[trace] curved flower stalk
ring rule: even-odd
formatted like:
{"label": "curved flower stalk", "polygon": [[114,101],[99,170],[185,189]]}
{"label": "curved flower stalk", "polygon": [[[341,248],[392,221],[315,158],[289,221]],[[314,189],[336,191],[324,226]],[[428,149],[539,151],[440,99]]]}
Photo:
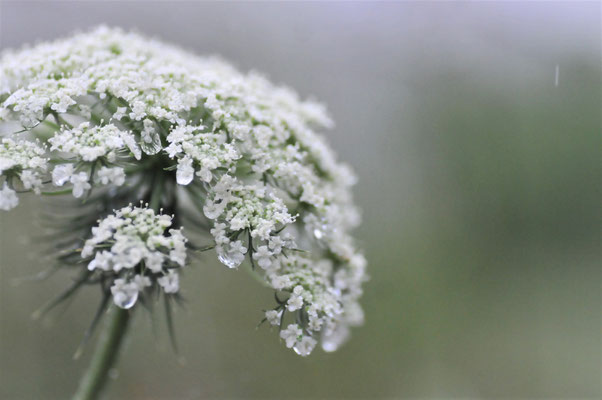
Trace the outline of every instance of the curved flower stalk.
{"label": "curved flower stalk", "polygon": [[[93,31],[15,51],[3,51],[0,60],[0,133],[0,210],[14,209],[25,192],[48,196],[70,196],[80,203],[77,224],[69,225],[83,234],[63,243],[59,263],[74,266],[83,276],[78,282],[100,284],[105,295],[111,295],[116,306],[126,310],[158,293],[171,297],[178,292],[178,270],[184,266],[191,251],[214,251],[221,263],[234,270],[246,262],[275,292],[276,303],[265,313],[263,321],[278,327],[281,340],[300,355],[309,355],[319,342],[325,351],[333,351],[349,336],[349,327],[361,324],[364,318],[358,302],[366,276],[366,261],[356,246],[350,231],[360,223],[350,192],[356,178],[347,166],[339,162],[318,131],[333,125],[321,104],[300,100],[292,90],[275,86],[258,74],[242,74],[221,60],[198,57],[175,47],[123,30],[100,27]],[[179,227],[199,237],[188,242]]]}

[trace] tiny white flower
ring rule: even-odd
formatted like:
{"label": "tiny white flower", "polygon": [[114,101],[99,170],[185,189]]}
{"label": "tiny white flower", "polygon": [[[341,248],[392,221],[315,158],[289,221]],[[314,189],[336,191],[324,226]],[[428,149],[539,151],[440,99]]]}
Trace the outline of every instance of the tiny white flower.
{"label": "tiny white flower", "polygon": [[261,238],[262,240],[266,240],[270,238],[270,232],[274,229],[275,223],[275,221],[265,220],[261,220],[252,232],[252,236]]}
{"label": "tiny white flower", "polygon": [[210,231],[210,233],[214,236],[216,244],[219,245],[224,245],[229,243],[230,241],[226,235],[226,225],[222,223],[219,223],[214,225],[214,226]]}
{"label": "tiny white flower", "polygon": [[174,158],[176,155],[182,151],[182,146],[176,143],[172,143],[169,145],[164,149],[167,153],[170,158]]}
{"label": "tiny white flower", "polygon": [[145,259],[146,264],[145,264],[151,271],[156,273],[161,271],[164,261],[165,257],[163,253],[157,252],[148,252],[150,253],[146,254]]}
{"label": "tiny white flower", "polygon": [[88,265],[88,270],[92,271],[98,268],[104,271],[108,271],[111,267],[111,263],[113,256],[112,252],[106,251],[103,251],[96,253],[95,257]]}
{"label": "tiny white flower", "polygon": [[265,312],[265,316],[268,322],[272,325],[279,325],[281,320],[282,312],[284,311],[280,310],[281,311],[273,310],[269,310]]}
{"label": "tiny white flower", "polygon": [[288,288],[292,285],[292,281],[290,277],[285,275],[286,276],[283,276],[275,275],[271,277],[271,283],[273,288],[277,290],[280,290]]}
{"label": "tiny white flower", "polygon": [[102,184],[106,185],[110,183],[114,184],[117,186],[121,186],[125,181],[125,174],[123,168],[119,167],[108,168],[103,166],[98,172],[98,177]]}
{"label": "tiny white flower", "polygon": [[112,118],[117,120],[121,120],[125,114],[127,110],[127,108],[125,107],[118,107],[116,111],[113,115]]}
{"label": "tiny white flower", "polygon": [[77,198],[81,197],[85,191],[90,189],[91,187],[89,180],[88,174],[85,172],[80,172],[72,175],[71,174],[70,181],[73,185],[73,196]]}
{"label": "tiny white flower", "polygon": [[129,133],[122,133],[122,138],[124,142],[127,147],[132,153],[134,156],[136,160],[140,160],[142,155],[141,150],[139,146],[136,142],[134,136]]}
{"label": "tiny white flower", "polygon": [[72,164],[60,164],[55,167],[52,172],[52,178],[54,186],[61,186],[68,182],[73,174],[74,169]]}
{"label": "tiny white flower", "polygon": [[0,190],[0,210],[9,210],[17,206],[19,201],[15,191],[8,187],[5,181],[2,190]]}
{"label": "tiny white flower", "polygon": [[289,298],[287,302],[287,310],[291,312],[295,311],[299,309],[303,306],[303,297],[297,294],[293,293]]}
{"label": "tiny white flower", "polygon": [[93,254],[94,249],[94,245],[91,243],[86,243],[83,248],[81,254],[82,257],[84,258],[88,257]]}
{"label": "tiny white flower", "polygon": [[206,168],[207,167],[203,167],[197,172],[197,176],[199,176],[201,180],[205,182],[209,182],[212,180],[213,176],[213,175],[211,170]]}
{"label": "tiny white flower", "polygon": [[317,341],[314,339],[308,336],[304,336],[303,338],[294,345],[294,348],[297,353],[298,354],[302,356],[307,356],[312,352],[316,345]]}
{"label": "tiny white flower", "polygon": [[181,266],[185,265],[186,256],[186,252],[184,248],[176,248],[178,249],[171,250],[169,254],[169,256],[170,260]]}
{"label": "tiny white flower", "polygon": [[322,349],[327,352],[332,352],[338,349],[343,343],[347,341],[350,335],[350,331],[348,327],[344,325],[339,325],[333,330],[329,332],[325,332],[322,337]]}
{"label": "tiny white flower", "polygon": [[166,276],[161,277],[157,280],[158,284],[164,289],[165,293],[176,293],[179,289],[179,275],[171,269]]}
{"label": "tiny white flower", "polygon": [[262,246],[258,247],[257,251],[253,253],[253,259],[257,260],[258,265],[264,269],[268,269],[272,264],[271,258],[272,254],[269,250],[267,246]]}
{"label": "tiny white flower", "polygon": [[156,129],[154,124],[152,120],[148,119],[144,119],[143,124],[144,128],[141,135],[144,142],[148,143],[152,143],[154,134],[156,133]]}
{"label": "tiny white flower", "polygon": [[212,220],[216,219],[217,218],[222,214],[224,207],[219,204],[216,204],[208,202],[203,208],[203,212],[206,217]]}
{"label": "tiny white flower", "polygon": [[22,182],[25,189],[33,189],[36,194],[40,194],[40,189],[42,185],[42,181],[38,174],[31,170],[23,170],[19,177]]}
{"label": "tiny white flower", "polygon": [[234,231],[238,231],[243,229],[247,227],[249,225],[247,220],[244,219],[240,217],[235,217],[230,220],[230,229]]}
{"label": "tiny white flower", "polygon": [[134,267],[138,265],[142,259],[146,251],[139,245],[133,245],[129,243],[118,242],[110,249],[115,255],[114,260],[113,269],[117,272],[124,268],[129,269]]}
{"label": "tiny white flower", "polygon": [[270,237],[268,246],[274,255],[277,255],[281,253],[284,242],[279,236],[272,236],[274,237]]}
{"label": "tiny white flower", "polygon": [[83,104],[79,104],[78,107],[82,116],[83,117],[88,120],[92,119],[91,118],[91,107],[87,105]]}
{"label": "tiny white flower", "polygon": [[282,246],[286,248],[296,248],[297,246],[297,244],[295,242],[294,237],[288,232],[281,236],[282,242]]}
{"label": "tiny white flower", "polygon": [[136,286],[138,290],[139,291],[145,290],[143,289],[152,285],[151,281],[149,277],[137,274],[133,277],[132,281]]}
{"label": "tiny white flower", "polygon": [[8,170],[15,166],[16,165],[16,161],[11,158],[4,156],[0,156],[0,174],[2,174],[4,170]]}
{"label": "tiny white flower", "polygon": [[128,309],[132,307],[136,303],[138,296],[138,286],[134,283],[129,283],[124,279],[116,279],[110,289],[113,296],[113,300],[115,304],[119,307],[124,309]]}
{"label": "tiny white flower", "polygon": [[230,241],[226,238],[224,244],[218,244],[216,249],[218,256],[219,261],[225,265],[230,268],[236,268],[244,261],[247,249],[243,246],[242,241],[228,242]]}
{"label": "tiny white flower", "polygon": [[302,334],[301,330],[297,324],[289,324],[288,327],[280,332],[280,337],[285,340],[286,345],[288,348],[292,348]]}
{"label": "tiny white flower", "polygon": [[228,254],[233,263],[238,266],[243,262],[247,251],[247,249],[240,240],[236,240],[238,241],[231,242],[229,246]]}
{"label": "tiny white flower", "polygon": [[186,157],[181,159],[178,163],[176,174],[176,179],[178,184],[183,185],[187,185],[193,180],[194,176],[194,169],[192,166],[192,159]]}

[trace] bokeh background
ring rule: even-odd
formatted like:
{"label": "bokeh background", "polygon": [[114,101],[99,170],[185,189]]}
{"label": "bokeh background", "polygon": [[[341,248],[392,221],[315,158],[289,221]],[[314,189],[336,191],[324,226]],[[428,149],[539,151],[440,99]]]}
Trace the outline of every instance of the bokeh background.
{"label": "bokeh background", "polygon": [[[110,399],[179,399],[494,398],[601,398],[602,390],[600,201],[602,84],[601,2],[329,3],[59,2],[0,2],[0,47],[6,48],[61,36],[102,23],[136,29],[204,54],[220,54],[243,70],[254,69],[327,103],[337,125],[328,138],[340,157],[353,165],[360,179],[355,192],[365,220],[357,234],[369,260],[371,280],[364,288],[365,326],[355,330],[352,340],[337,353],[300,358],[278,343],[277,335],[266,327],[255,330],[262,308],[271,303],[271,291],[259,287],[248,273],[226,269],[209,256],[187,272],[182,286],[189,303],[175,315],[184,366],[170,350],[162,319],[155,334],[147,314],[139,313],[110,388]],[[65,399],[73,392],[90,352],[77,362],[71,359],[99,299],[96,291],[86,291],[42,321],[32,321],[29,314],[67,285],[70,276],[58,274],[45,281],[14,285],[14,279],[37,273],[45,266],[38,237],[42,229],[34,217],[41,204],[34,197],[0,219],[0,399]]]}

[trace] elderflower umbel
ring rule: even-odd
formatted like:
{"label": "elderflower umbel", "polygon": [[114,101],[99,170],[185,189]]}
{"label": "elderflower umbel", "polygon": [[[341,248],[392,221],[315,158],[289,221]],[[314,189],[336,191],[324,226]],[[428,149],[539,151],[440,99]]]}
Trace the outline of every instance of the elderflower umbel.
{"label": "elderflower umbel", "polygon": [[[17,205],[16,187],[40,194],[44,185],[52,195],[70,192],[77,199],[101,198],[116,208],[153,197],[177,216],[186,203],[204,216],[217,258],[229,268],[236,269],[247,259],[251,267],[276,293],[277,306],[264,315],[271,325],[280,325],[282,339],[300,355],[308,355],[319,341],[327,352],[335,349],[348,338],[349,327],[361,324],[364,318],[359,303],[367,265],[351,233],[361,220],[350,193],[356,179],[348,166],[339,162],[319,131],[334,125],[321,104],[301,100],[291,89],[274,85],[256,73],[242,74],[228,64],[214,58],[199,57],[162,42],[117,29],[101,27],[93,31],[15,51],[4,51],[0,59],[0,122],[18,122],[28,131],[3,138],[0,148],[0,209],[10,209]],[[178,292],[179,276],[172,267],[181,267],[186,261],[185,239],[178,230],[166,230],[172,219],[148,210],[126,207],[100,221],[82,252],[91,270],[114,274],[111,292],[116,303],[133,306],[139,293],[150,284],[160,286],[165,293]],[[32,140],[36,135],[47,140],[38,143]]]}

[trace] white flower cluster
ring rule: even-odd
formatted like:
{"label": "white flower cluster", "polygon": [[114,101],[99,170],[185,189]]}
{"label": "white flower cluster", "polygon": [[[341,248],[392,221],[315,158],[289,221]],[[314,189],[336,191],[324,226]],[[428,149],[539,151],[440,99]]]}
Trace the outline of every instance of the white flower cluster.
{"label": "white flower cluster", "polygon": [[[93,188],[90,182],[90,174],[85,171],[76,172],[73,164],[60,164],[55,167],[52,172],[52,181],[55,186],[62,186],[68,182],[73,185],[72,192],[74,197],[78,198],[82,197],[86,190]],[[103,166],[96,173],[96,181],[100,181],[103,185],[112,184],[120,187],[125,181],[125,174],[123,168],[119,167],[107,167]]]}
{"label": "white flower cluster", "polygon": [[245,185],[239,183],[237,179],[228,175],[223,175],[213,188],[207,199],[203,209],[207,218],[215,221],[214,227],[211,232],[215,239],[217,251],[220,261],[229,267],[234,268],[241,264],[248,249],[242,245],[242,241],[234,238],[239,238],[244,231],[248,232],[248,240],[262,243],[251,256],[263,269],[268,269],[272,264],[273,259],[281,253],[283,247],[290,248],[296,246],[289,233],[281,236],[276,233],[277,229],[295,222],[295,217],[289,214],[288,210],[282,199],[270,192],[266,186],[259,182]]}
{"label": "white flower cluster", "polygon": [[82,160],[88,162],[94,161],[101,157],[105,157],[110,162],[114,162],[118,151],[126,149],[126,143],[138,160],[141,156],[140,151],[134,137],[130,132],[122,131],[113,124],[109,124],[102,126],[91,126],[90,122],[84,122],[75,128],[71,129],[63,129],[48,140],[51,145],[50,150],[55,150],[71,154],[77,156]]}
{"label": "white flower cluster", "polygon": [[[0,58],[0,119],[20,121],[23,126],[32,127],[52,117],[57,122],[49,140],[51,156],[58,160],[51,174],[54,186],[73,184],[73,196],[80,197],[96,184],[121,186],[129,180],[123,165],[140,165],[140,170],[158,168],[161,173],[172,171],[172,179],[191,195],[193,202],[213,224],[211,231],[219,260],[229,268],[236,268],[247,258],[272,288],[290,297],[265,315],[268,320],[282,326],[287,314],[294,314],[297,321],[281,331],[282,338],[301,355],[309,354],[319,340],[327,351],[335,348],[347,337],[348,327],[361,323],[361,309],[358,304],[362,284],[366,279],[364,258],[356,248],[351,232],[361,219],[350,194],[355,178],[347,166],[339,162],[317,129],[332,127],[332,122],[320,104],[302,100],[290,89],[275,86],[257,74],[243,75],[224,62],[192,55],[175,47],[132,33],[102,27],[90,32],[15,52],[5,51]],[[125,293],[134,282],[132,277],[114,284],[118,293]],[[11,196],[0,191],[1,204],[12,204]],[[102,251],[93,265],[109,265]],[[110,268],[123,263],[115,261],[119,252],[111,256]],[[145,258],[149,253],[139,254],[145,264],[155,264]]]}
{"label": "white flower cluster", "polygon": [[81,254],[82,258],[91,258],[88,265],[88,270],[93,271],[98,270],[116,277],[111,287],[114,303],[121,308],[130,308],[135,304],[139,293],[156,282],[167,293],[176,293],[179,289],[179,277],[176,269],[184,266],[186,261],[186,239],[183,235],[181,229],[168,229],[172,224],[172,217],[155,213],[152,209],[128,206],[119,210],[99,221],[98,226],[92,228],[92,237],[86,241]]}
{"label": "white flower cluster", "polygon": [[265,318],[273,325],[281,325],[284,312],[298,312],[298,321],[303,321],[303,328],[296,324],[291,324],[279,334],[286,341],[287,347],[292,348],[300,355],[308,355],[317,343],[316,338],[321,338],[323,350],[334,351],[348,338],[349,326],[357,326],[363,324],[363,313],[357,301],[361,293],[361,284],[365,278],[365,260],[358,255],[349,266],[342,268],[328,259],[317,260],[302,256],[279,257],[280,264],[267,272],[267,279],[275,289],[290,292],[289,298],[273,310],[266,311]]}
{"label": "white flower cluster", "polygon": [[184,185],[189,184],[194,179],[196,165],[196,174],[203,182],[210,182],[213,178],[213,171],[219,167],[229,169],[233,168],[234,161],[240,157],[235,147],[231,144],[226,142],[226,136],[212,133],[213,132],[203,133],[204,126],[184,125],[178,125],[167,135],[167,140],[170,144],[164,149],[171,158],[178,157],[177,176],[177,183]]}
{"label": "white flower cluster", "polygon": [[3,177],[4,181],[0,194],[0,210],[8,210],[18,206],[18,198],[16,192],[12,187],[14,183],[12,179],[17,178],[25,189],[34,191],[39,194],[42,186],[42,180],[47,168],[47,160],[44,156],[46,152],[44,145],[38,142],[27,141],[23,140],[15,140],[8,138],[3,138],[0,142],[0,182]]}
{"label": "white flower cluster", "polygon": [[126,176],[123,167],[109,167],[105,165],[96,170],[96,175],[91,178],[92,170],[89,165],[99,159],[103,159],[103,164],[114,163],[119,153],[123,154],[129,150],[136,159],[141,159],[141,151],[132,133],[128,131],[123,131],[114,125],[93,126],[88,122],[83,122],[74,128],[68,129],[64,127],[48,140],[51,146],[49,150],[59,152],[69,157],[74,157],[85,166],[77,173],[73,164],[69,163],[58,164],[52,171],[52,183],[56,186],[62,186],[69,181],[73,186],[73,196],[77,198],[82,197],[84,193],[92,188],[91,182],[96,181],[103,185],[112,184],[120,186],[125,183]]}

